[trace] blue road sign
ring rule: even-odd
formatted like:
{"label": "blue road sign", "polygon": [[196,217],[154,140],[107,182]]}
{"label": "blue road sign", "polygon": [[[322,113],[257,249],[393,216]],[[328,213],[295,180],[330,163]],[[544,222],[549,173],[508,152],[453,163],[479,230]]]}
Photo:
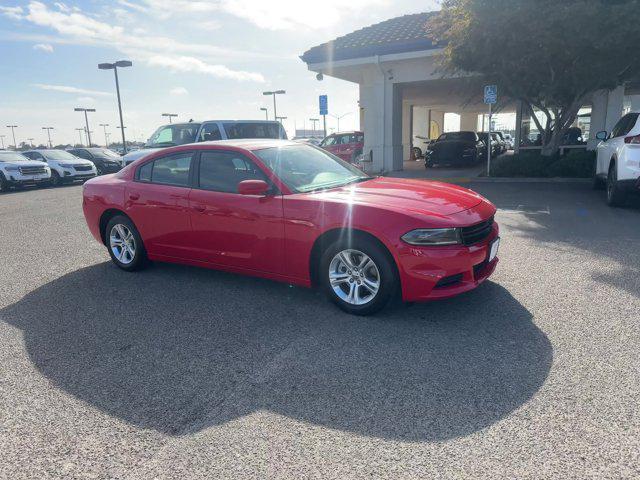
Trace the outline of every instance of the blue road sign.
{"label": "blue road sign", "polygon": [[328,96],[326,95],[320,95],[319,98],[319,114],[322,115],[328,115]]}
{"label": "blue road sign", "polygon": [[484,103],[487,104],[493,104],[497,103],[498,94],[498,90],[497,85],[488,85],[484,87]]}

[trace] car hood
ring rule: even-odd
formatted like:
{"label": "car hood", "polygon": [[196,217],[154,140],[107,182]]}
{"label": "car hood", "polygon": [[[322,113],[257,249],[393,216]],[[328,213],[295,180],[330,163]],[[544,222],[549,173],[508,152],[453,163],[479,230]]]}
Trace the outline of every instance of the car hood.
{"label": "car hood", "polygon": [[0,162],[0,167],[15,166],[20,167],[47,166],[44,162],[32,160],[28,160],[24,161],[18,161],[4,162]]}
{"label": "car hood", "polygon": [[162,148],[149,148],[147,149],[143,149],[134,151],[128,153],[122,157],[124,162],[131,162],[139,159],[152,153],[162,150]]}
{"label": "car hood", "polygon": [[321,194],[324,200],[334,200],[376,206],[382,208],[391,209],[406,213],[445,217],[474,207],[486,200],[478,194],[470,190],[455,185],[438,182],[383,177],[379,177],[368,181],[326,191]]}

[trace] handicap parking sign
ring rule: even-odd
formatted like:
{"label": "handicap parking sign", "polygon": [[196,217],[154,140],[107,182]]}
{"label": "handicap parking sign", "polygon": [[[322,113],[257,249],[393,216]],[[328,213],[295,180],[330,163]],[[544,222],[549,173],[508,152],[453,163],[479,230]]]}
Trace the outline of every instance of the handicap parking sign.
{"label": "handicap parking sign", "polygon": [[484,87],[484,103],[487,104],[493,104],[497,103],[498,92],[497,91],[497,85],[488,85]]}
{"label": "handicap parking sign", "polygon": [[328,115],[328,96],[326,95],[320,95],[319,98],[319,110],[320,110],[319,114],[322,115]]}

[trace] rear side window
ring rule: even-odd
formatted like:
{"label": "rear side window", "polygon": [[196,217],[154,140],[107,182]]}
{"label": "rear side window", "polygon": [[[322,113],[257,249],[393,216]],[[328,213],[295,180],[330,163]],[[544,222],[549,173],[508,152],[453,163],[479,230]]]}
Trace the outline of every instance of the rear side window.
{"label": "rear side window", "polygon": [[189,175],[193,156],[193,152],[186,152],[159,158],[140,167],[138,171],[138,181],[147,182],[177,186],[189,187]]}
{"label": "rear side window", "polygon": [[77,150],[71,150],[70,152],[74,155],[81,158],[90,160],[92,158],[89,152],[85,150],[81,149]]}
{"label": "rear side window", "polygon": [[246,180],[261,180],[268,181],[266,175],[252,162],[242,155],[233,152],[215,151],[205,151],[201,153],[200,159],[198,184],[201,189],[220,192],[233,193],[237,193],[237,187],[240,182]]}
{"label": "rear side window", "polygon": [[282,137],[282,133],[280,125],[276,123],[264,123],[239,122],[235,123],[224,123],[224,129],[228,139],[262,138],[271,139],[277,139]]}
{"label": "rear side window", "polygon": [[199,135],[198,141],[201,142],[221,140],[222,139],[220,131],[218,125],[215,123],[210,123],[204,125]]}

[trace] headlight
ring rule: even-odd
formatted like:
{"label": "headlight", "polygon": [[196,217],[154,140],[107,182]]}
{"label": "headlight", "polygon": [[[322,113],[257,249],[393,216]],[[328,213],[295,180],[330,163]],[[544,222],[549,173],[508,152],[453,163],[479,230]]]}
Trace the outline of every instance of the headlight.
{"label": "headlight", "polygon": [[419,229],[409,232],[401,237],[403,241],[412,245],[428,246],[441,245],[451,245],[460,244],[461,242],[459,229],[455,228],[442,228],[440,229]]}

